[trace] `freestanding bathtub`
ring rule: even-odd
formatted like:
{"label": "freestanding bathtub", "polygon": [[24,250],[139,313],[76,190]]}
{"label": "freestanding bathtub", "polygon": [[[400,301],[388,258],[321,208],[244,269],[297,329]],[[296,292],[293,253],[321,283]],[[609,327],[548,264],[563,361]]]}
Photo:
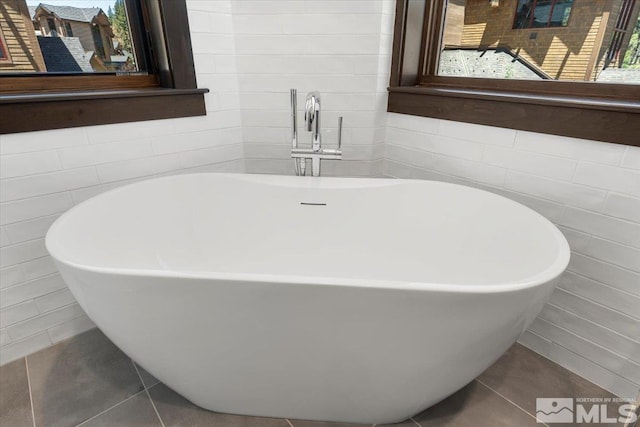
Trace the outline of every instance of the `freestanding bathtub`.
{"label": "freestanding bathtub", "polygon": [[559,230],[539,214],[506,198],[468,187],[431,181],[324,178],[221,174],[193,174],[154,179],[119,188],[86,201],[67,212],[50,228],[45,242],[68,286],[92,320],[127,354],[171,388],[203,408],[226,413],[363,423],[398,422],[436,403],[470,382],[510,347],[540,311],[569,260],[569,246]]}

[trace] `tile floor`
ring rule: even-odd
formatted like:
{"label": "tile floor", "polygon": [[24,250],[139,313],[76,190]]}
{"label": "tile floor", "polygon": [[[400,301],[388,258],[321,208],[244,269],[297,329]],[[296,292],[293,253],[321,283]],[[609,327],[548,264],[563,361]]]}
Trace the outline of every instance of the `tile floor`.
{"label": "tile floor", "polygon": [[[348,427],[348,424],[240,416],[210,412],[196,407],[136,365],[98,330],[94,329],[57,345],[0,367],[0,427],[64,427],[68,426],[99,427],[201,427]],[[479,377],[457,393],[433,407],[395,426],[402,427],[485,427],[513,427],[540,426],[535,419],[535,397],[613,397],[610,393],[542,357],[520,345],[516,344],[499,360]]]}

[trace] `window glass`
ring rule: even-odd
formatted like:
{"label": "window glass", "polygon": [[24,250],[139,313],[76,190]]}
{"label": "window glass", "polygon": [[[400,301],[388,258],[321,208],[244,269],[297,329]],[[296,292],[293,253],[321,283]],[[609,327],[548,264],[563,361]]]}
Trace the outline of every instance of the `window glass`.
{"label": "window glass", "polygon": [[130,27],[124,0],[9,0],[1,0],[0,5],[0,24],[5,30],[5,36],[17,42],[8,46],[12,51],[8,52],[14,59],[11,66],[0,66],[0,73],[113,73],[145,71],[138,68],[131,40]]}
{"label": "window glass", "polygon": [[561,27],[568,26],[568,22],[571,11],[573,0],[518,0],[513,29],[524,28]]}
{"label": "window glass", "polygon": [[2,30],[0,27],[0,61],[6,61],[9,59],[5,42],[2,32]]}
{"label": "window glass", "polygon": [[443,43],[437,75],[503,79],[584,81],[608,83],[640,84],[640,73],[638,37],[640,30],[640,1],[628,0],[594,1],[550,0],[451,0],[447,2]]}

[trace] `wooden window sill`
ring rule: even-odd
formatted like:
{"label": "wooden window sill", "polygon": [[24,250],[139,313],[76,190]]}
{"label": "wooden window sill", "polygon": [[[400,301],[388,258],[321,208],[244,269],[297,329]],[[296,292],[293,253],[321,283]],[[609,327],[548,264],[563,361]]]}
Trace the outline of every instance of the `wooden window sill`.
{"label": "wooden window sill", "polygon": [[206,115],[204,95],[209,89],[189,89],[145,88],[140,89],[105,90],[68,92],[22,93],[0,94],[0,134],[95,125]]}
{"label": "wooden window sill", "polygon": [[640,101],[628,100],[611,100],[603,98],[584,98],[572,96],[560,96],[442,87],[405,87],[389,87],[388,111],[399,113],[522,130],[609,142],[629,145],[640,146]]}

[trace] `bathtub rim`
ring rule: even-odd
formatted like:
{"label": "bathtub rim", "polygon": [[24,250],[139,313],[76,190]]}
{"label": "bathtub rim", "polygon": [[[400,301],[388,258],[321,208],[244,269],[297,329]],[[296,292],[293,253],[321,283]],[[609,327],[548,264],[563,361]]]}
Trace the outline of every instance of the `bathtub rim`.
{"label": "bathtub rim", "polygon": [[[473,293],[496,293],[516,291],[546,284],[558,278],[566,269],[569,263],[571,252],[568,242],[559,229],[548,219],[531,208],[507,197],[481,189],[464,185],[432,180],[386,178],[336,177],[299,177],[284,175],[270,175],[258,174],[202,172],[198,173],[173,175],[148,179],[131,183],[106,191],[81,202],[66,211],[51,225],[45,237],[45,247],[55,261],[77,269],[102,274],[157,278],[198,279],[207,280],[257,282],[331,286],[341,286],[398,290]],[[357,188],[400,185],[404,182],[417,183],[430,182],[478,191],[524,207],[533,215],[543,222],[551,232],[558,249],[558,255],[553,263],[539,273],[517,281],[493,284],[464,284],[391,280],[361,279],[319,276],[280,275],[256,273],[237,273],[209,271],[178,271],[144,268],[128,268],[102,267],[65,260],[56,252],[60,245],[54,240],[56,231],[62,226],[64,219],[85,205],[104,195],[117,193],[130,187],[154,181],[175,179],[186,175],[193,176],[224,176],[253,181],[263,184],[271,184],[260,180],[266,178],[279,183],[285,181],[301,181],[296,187],[322,188]],[[337,185],[326,187],[327,183],[337,183],[344,180],[351,181],[353,185]]]}

